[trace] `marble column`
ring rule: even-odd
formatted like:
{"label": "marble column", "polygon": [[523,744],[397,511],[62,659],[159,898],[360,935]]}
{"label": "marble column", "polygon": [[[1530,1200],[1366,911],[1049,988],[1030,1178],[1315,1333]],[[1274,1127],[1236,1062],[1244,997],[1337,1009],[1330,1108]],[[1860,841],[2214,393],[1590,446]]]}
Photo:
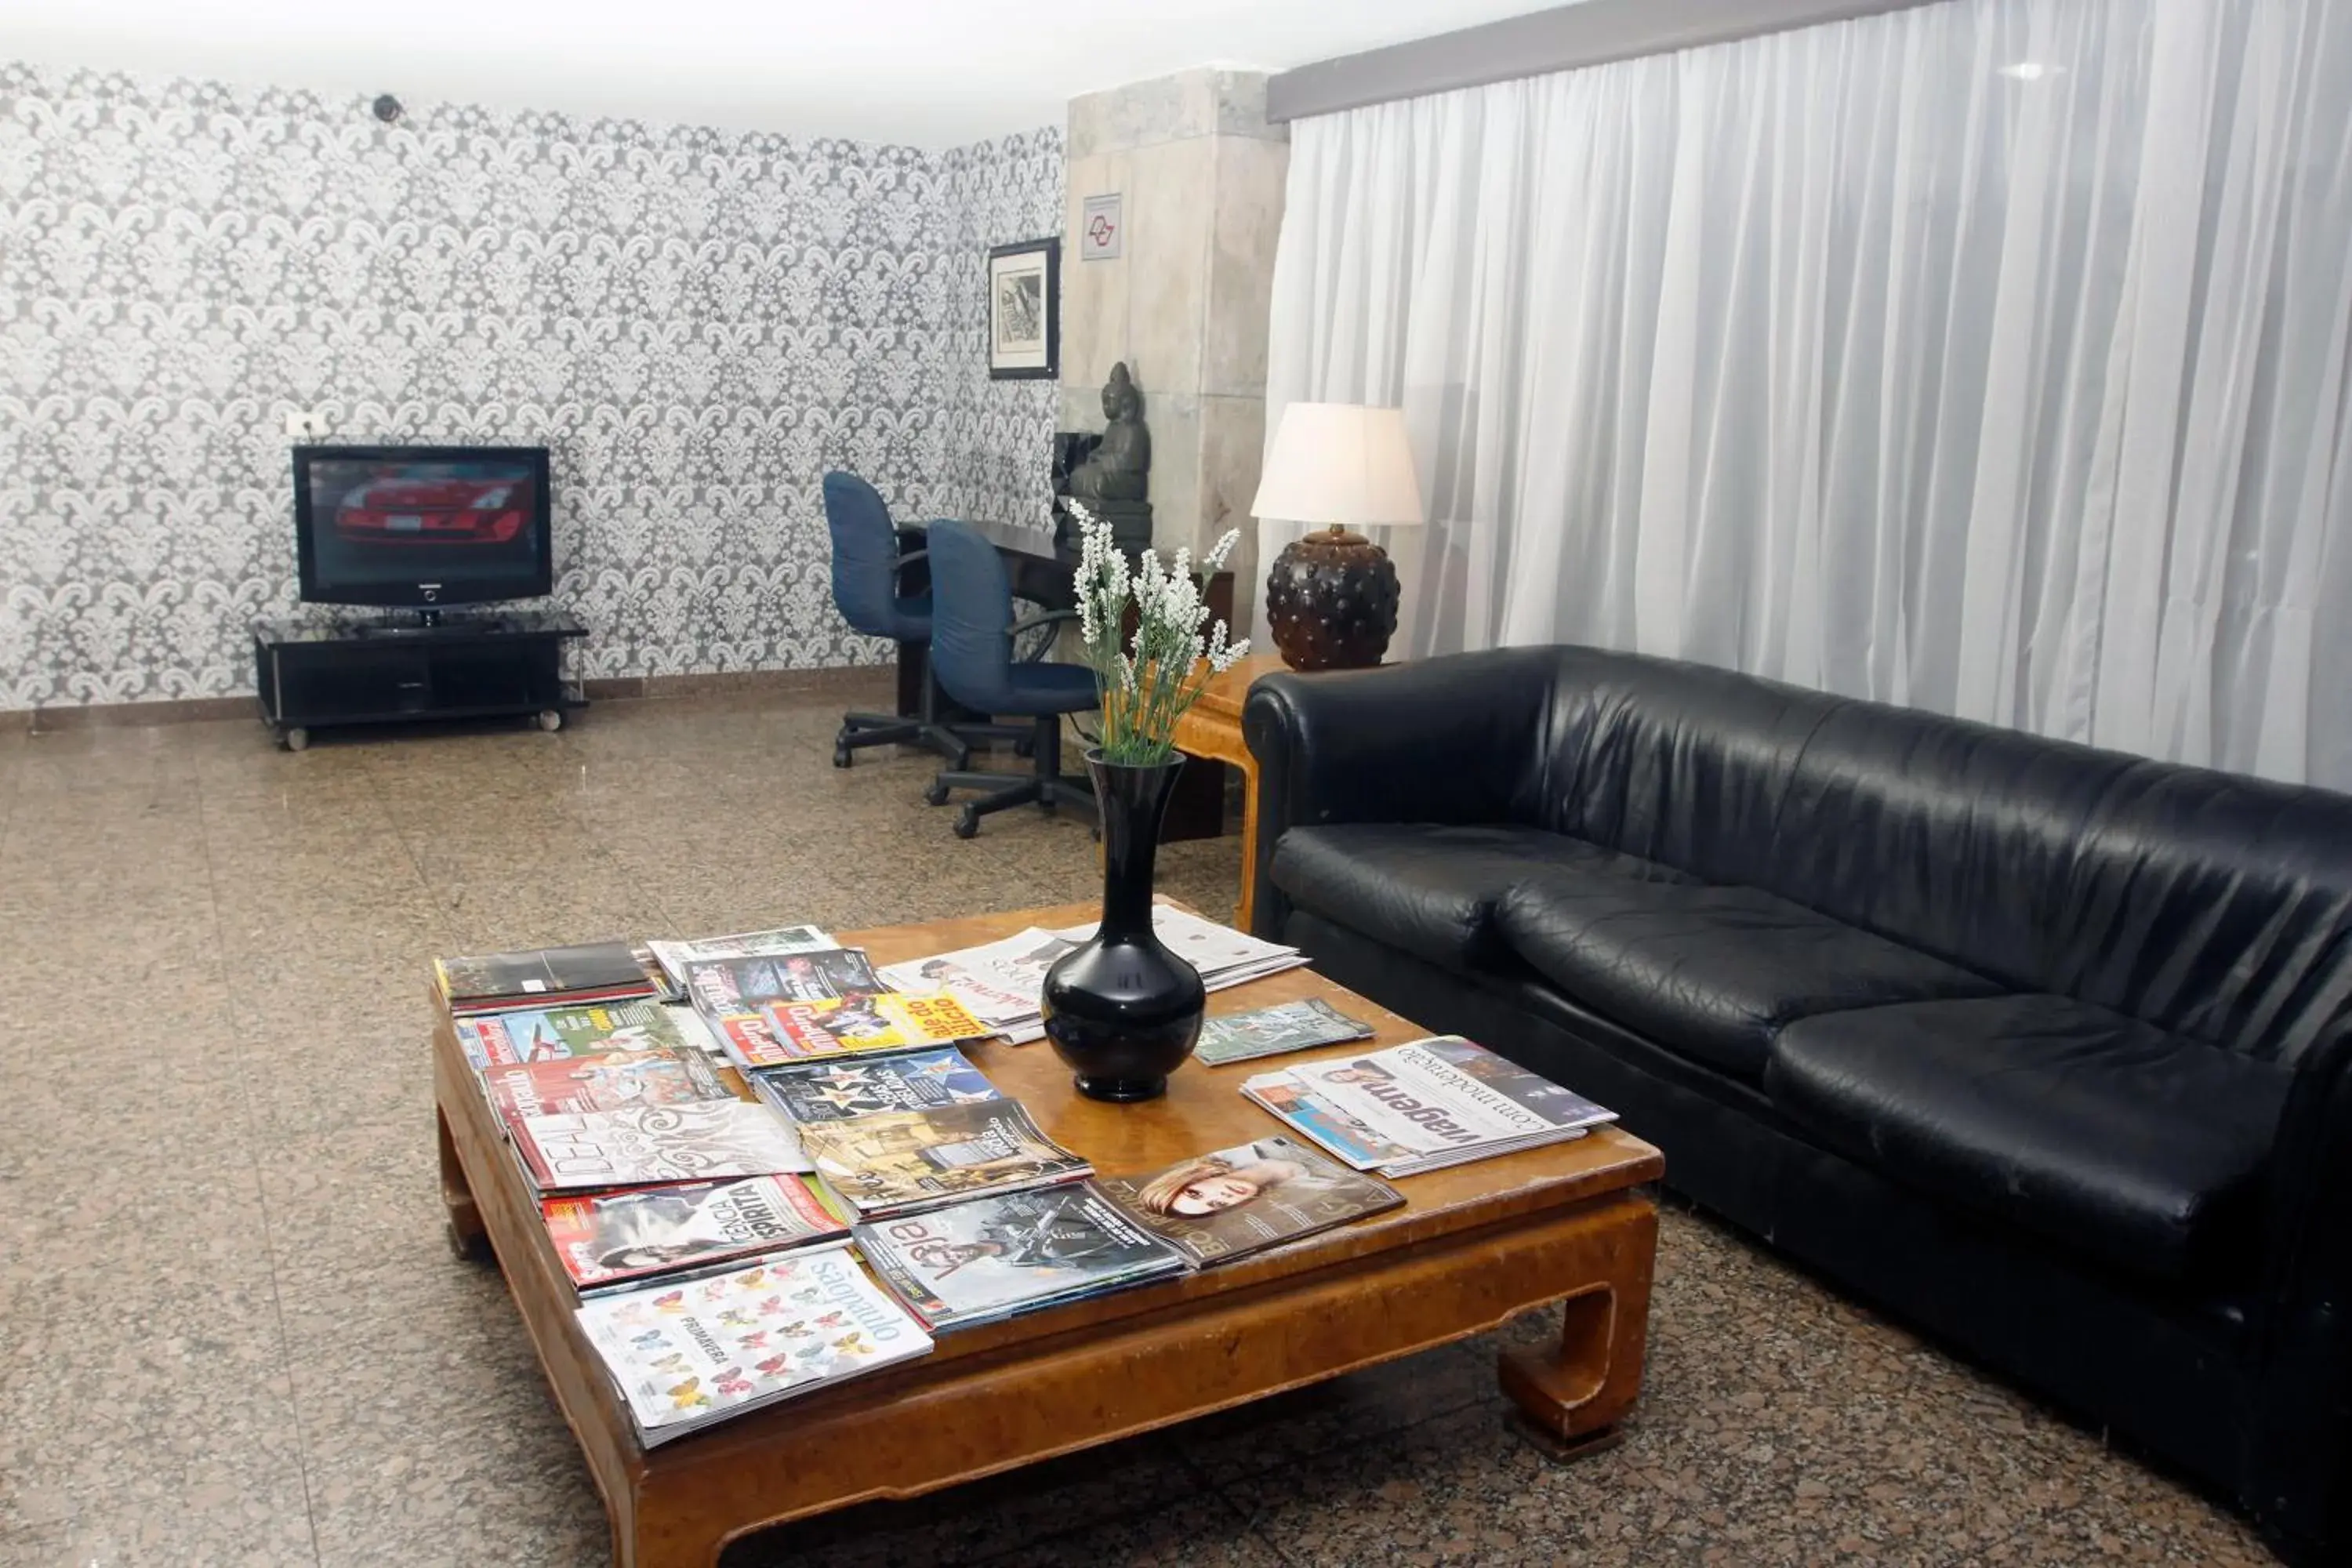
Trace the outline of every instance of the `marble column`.
{"label": "marble column", "polygon": [[[1099,389],[1114,363],[1124,359],[1142,391],[1154,452],[1150,484],[1156,545],[1203,549],[1229,527],[1253,534],[1248,517],[1264,453],[1267,312],[1288,157],[1287,127],[1265,121],[1265,74],[1207,67],[1074,99],[1068,113],[1060,375],[1060,428],[1100,429]],[[1114,260],[1085,261],[1079,231],[1085,198],[1114,192],[1123,198],[1121,255]],[[1235,597],[1245,604],[1256,596],[1246,585]]]}

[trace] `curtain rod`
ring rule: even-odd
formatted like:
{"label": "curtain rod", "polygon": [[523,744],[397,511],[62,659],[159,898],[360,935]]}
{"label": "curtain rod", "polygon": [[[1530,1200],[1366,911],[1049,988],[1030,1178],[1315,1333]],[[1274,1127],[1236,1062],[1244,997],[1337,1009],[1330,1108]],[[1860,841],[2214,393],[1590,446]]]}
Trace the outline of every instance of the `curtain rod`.
{"label": "curtain rod", "polygon": [[1298,67],[1271,77],[1267,91],[1267,120],[1278,122],[1404,99],[1906,9],[1938,0],[1586,0],[1574,4]]}

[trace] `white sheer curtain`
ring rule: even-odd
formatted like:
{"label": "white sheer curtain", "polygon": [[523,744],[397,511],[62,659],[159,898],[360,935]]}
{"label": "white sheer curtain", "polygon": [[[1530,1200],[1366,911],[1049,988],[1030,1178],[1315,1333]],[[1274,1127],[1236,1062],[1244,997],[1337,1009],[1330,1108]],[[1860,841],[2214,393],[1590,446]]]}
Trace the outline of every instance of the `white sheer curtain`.
{"label": "white sheer curtain", "polygon": [[[1271,321],[1268,430],[1292,398],[1402,403],[1436,522],[1388,540],[1408,584],[1402,647],[1416,654],[1552,639],[1638,648],[2163,756],[2352,789],[2352,20],[2342,0],[1958,0],[1892,15],[1316,118],[1295,128]],[[1290,535],[1266,524],[1265,559]]]}

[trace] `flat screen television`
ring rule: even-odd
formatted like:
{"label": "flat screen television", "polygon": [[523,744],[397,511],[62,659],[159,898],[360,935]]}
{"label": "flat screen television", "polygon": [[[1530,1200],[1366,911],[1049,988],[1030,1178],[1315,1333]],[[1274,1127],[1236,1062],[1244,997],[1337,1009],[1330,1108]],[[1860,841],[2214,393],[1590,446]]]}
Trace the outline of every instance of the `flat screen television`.
{"label": "flat screen television", "polygon": [[540,596],[552,592],[548,455],[545,447],[488,447],[298,446],[292,450],[300,596],[310,602],[423,608]]}

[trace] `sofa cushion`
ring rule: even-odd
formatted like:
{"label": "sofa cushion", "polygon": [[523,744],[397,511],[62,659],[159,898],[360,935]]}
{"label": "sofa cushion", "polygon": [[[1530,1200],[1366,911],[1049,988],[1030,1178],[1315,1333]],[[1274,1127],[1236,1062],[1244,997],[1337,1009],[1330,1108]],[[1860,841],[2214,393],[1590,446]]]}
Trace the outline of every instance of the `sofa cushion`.
{"label": "sofa cushion", "polygon": [[1268,872],[1276,886],[1300,907],[1434,963],[1455,969],[1490,963],[1507,954],[1491,931],[1496,902],[1518,880],[1538,868],[1576,866],[1612,880],[1683,879],[1681,874],[1578,839],[1529,827],[1422,824],[1344,824],[1291,828],[1282,835]]}
{"label": "sofa cushion", "polygon": [[1765,1085],[1777,1108],[1827,1144],[1896,1180],[2039,1233],[2090,1256],[2162,1281],[2183,1281],[2243,1243],[2292,1072],[2280,1065],[2185,1038],[2085,1003],[2046,994],[1901,1005],[1810,1017],[1783,1030],[1771,1048]]}
{"label": "sofa cushion", "polygon": [[1570,867],[1532,868],[1499,904],[1496,919],[1502,940],[1570,998],[1688,1058],[1751,1082],[1760,1082],[1772,1037],[1788,1023],[1820,1013],[1902,1001],[1995,995],[2000,987],[1967,971],[1830,919],[1762,890],[1749,888],[1629,881]]}

